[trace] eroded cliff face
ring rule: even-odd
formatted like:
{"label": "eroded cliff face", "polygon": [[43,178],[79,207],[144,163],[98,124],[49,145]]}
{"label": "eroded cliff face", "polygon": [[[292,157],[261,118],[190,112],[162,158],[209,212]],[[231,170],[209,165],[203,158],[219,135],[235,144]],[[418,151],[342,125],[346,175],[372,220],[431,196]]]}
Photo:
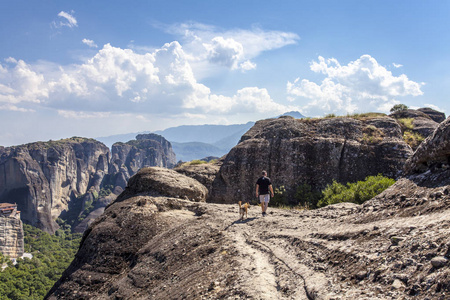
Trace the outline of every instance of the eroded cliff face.
{"label": "eroded cliff face", "polygon": [[108,148],[101,143],[94,140],[79,138],[74,138],[52,142],[40,142],[1,149],[0,166],[0,202],[17,203],[19,209],[22,213],[22,221],[52,233],[58,228],[54,220],[64,211],[68,210],[70,203],[76,201],[78,197],[90,191],[99,191],[103,177],[107,173],[110,153]]}
{"label": "eroded cliff face", "polygon": [[225,159],[213,184],[211,201],[219,203],[235,203],[239,200],[248,201],[254,198],[255,183],[262,170],[266,170],[273,181],[274,187],[285,186],[289,196],[293,196],[298,185],[307,184],[319,191],[334,180],[342,183],[353,182],[364,180],[367,176],[380,174],[393,178],[398,177],[405,161],[412,153],[411,148],[403,141],[400,127],[394,119],[384,116],[354,119],[354,118],[297,119],[286,117],[259,121],[247,133],[243,135],[239,144],[232,149]]}
{"label": "eroded cliff face", "polygon": [[24,252],[24,237],[23,226],[22,222],[20,218],[8,217],[0,217],[0,251],[3,255],[8,256],[11,258],[17,258],[22,256]]}
{"label": "eroded cliff face", "polygon": [[261,217],[259,207],[251,206],[247,219],[240,220],[237,204],[218,204],[183,200],[189,193],[204,199],[204,188],[181,175],[153,169],[137,173],[125,191],[86,232],[75,259],[49,293],[46,299],[325,299],[447,299],[450,292],[450,171],[448,164],[450,157],[450,119],[446,119],[406,163],[406,175],[381,194],[361,205],[342,203],[315,210],[286,210],[269,208],[268,217]]}
{"label": "eroded cliff face", "polygon": [[110,173],[115,175],[114,185],[125,188],[130,177],[137,173],[140,168],[151,166],[173,168],[176,163],[176,158],[171,145],[164,137],[156,134],[141,134],[136,136],[136,140],[133,140],[126,143],[115,143],[112,147],[112,157],[110,169]]}

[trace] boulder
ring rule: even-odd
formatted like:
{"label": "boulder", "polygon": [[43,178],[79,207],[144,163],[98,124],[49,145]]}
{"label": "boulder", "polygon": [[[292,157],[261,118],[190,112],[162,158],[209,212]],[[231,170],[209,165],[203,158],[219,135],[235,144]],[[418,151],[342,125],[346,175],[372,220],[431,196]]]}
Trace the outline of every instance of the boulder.
{"label": "boulder", "polygon": [[157,167],[148,167],[146,168],[142,168],[138,173],[131,177],[125,190],[117,199],[117,201],[121,201],[130,195],[142,194],[160,197],[170,197],[190,200],[197,202],[205,202],[208,193],[207,188],[196,180],[169,169]]}
{"label": "boulder", "polygon": [[450,117],[443,121],[434,132],[424,140],[415,152],[407,161],[405,165],[405,175],[411,175],[415,173],[422,173],[430,170],[439,169],[443,169],[447,170],[450,166]]}
{"label": "boulder", "polygon": [[417,110],[426,114],[432,119],[436,122],[439,123],[443,122],[446,118],[445,113],[437,111],[433,109],[429,108],[419,108]]}
{"label": "boulder", "polygon": [[192,164],[186,163],[178,166],[174,168],[174,171],[192,178],[196,180],[205,186],[209,190],[208,194],[209,196],[212,190],[212,185],[215,178],[220,168],[221,162],[217,163],[212,163]]}
{"label": "boulder", "polygon": [[430,260],[431,265],[435,268],[439,268],[443,267],[447,264],[448,260],[448,259],[442,256],[437,256]]}

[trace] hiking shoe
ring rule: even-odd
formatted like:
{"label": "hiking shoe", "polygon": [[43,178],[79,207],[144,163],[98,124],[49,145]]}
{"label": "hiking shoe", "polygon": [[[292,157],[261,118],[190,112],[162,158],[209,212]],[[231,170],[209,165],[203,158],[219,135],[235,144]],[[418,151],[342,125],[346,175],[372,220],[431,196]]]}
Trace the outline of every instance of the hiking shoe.
{"label": "hiking shoe", "polygon": [[265,216],[266,216],[266,212],[263,212],[262,215]]}

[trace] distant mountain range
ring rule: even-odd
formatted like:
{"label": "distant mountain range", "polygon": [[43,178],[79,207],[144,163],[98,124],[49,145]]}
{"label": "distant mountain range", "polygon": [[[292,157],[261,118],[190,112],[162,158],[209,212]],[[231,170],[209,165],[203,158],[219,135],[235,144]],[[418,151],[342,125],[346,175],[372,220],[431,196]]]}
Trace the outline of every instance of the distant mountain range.
{"label": "distant mountain range", "polygon": [[[223,125],[184,125],[153,132],[162,136],[171,142],[173,150],[176,154],[177,160],[188,161],[196,159],[201,159],[210,156],[220,157],[228,153],[239,141],[242,135],[250,129],[256,122],[249,122],[245,124]],[[110,148],[116,142],[126,142],[134,139],[139,134],[152,133],[149,131],[142,132],[114,135],[96,138],[99,141],[103,143]],[[288,115],[297,118],[305,118],[300,112],[291,111],[284,114],[282,116]]]}

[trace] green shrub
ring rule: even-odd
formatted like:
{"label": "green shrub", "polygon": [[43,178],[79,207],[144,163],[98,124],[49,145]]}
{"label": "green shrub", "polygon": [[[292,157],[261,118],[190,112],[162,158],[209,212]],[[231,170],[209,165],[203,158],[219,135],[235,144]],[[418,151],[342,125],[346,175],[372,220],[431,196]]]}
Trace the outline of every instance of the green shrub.
{"label": "green shrub", "polygon": [[414,132],[407,130],[409,131],[405,131],[403,135],[403,139],[412,149],[416,149],[424,139],[424,137],[420,134],[416,132]]}
{"label": "green shrub", "polygon": [[285,186],[281,186],[279,187],[275,187],[274,190],[274,196],[270,201],[270,206],[279,207],[284,207],[289,205],[289,203],[286,191]]}
{"label": "green shrub", "polygon": [[318,202],[318,207],[323,207],[332,204],[344,202],[351,202],[360,204],[374,197],[382,192],[393,184],[395,180],[383,176],[380,174],[376,176],[369,176],[363,181],[359,181],[355,183],[348,183],[344,185],[335,181],[326,187],[322,192],[322,198]]}
{"label": "green shrub", "polygon": [[317,208],[317,204],[321,197],[321,193],[313,191],[311,186],[308,184],[304,183],[299,185],[296,190],[295,199],[299,206],[304,208],[307,209]]}
{"label": "green shrub", "polygon": [[408,108],[409,107],[404,104],[397,104],[393,106],[390,110],[391,114],[392,113],[399,111],[407,110]]}
{"label": "green shrub", "polygon": [[414,119],[412,118],[400,118],[396,120],[401,124],[403,130],[410,129],[408,130],[412,130],[414,127],[413,123]]}
{"label": "green shrub", "polygon": [[198,160],[193,160],[187,163],[190,165],[197,165],[204,164],[208,163],[206,161],[197,159]]}

